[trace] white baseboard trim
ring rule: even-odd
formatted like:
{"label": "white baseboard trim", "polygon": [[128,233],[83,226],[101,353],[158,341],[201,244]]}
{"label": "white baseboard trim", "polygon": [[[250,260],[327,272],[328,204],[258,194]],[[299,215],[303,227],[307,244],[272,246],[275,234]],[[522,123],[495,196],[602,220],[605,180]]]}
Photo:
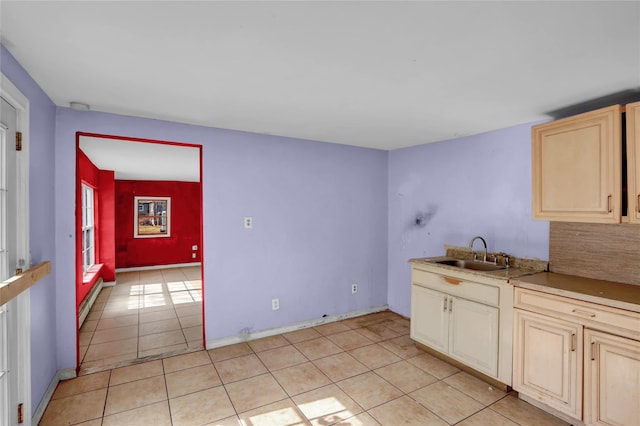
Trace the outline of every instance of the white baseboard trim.
{"label": "white baseboard trim", "polygon": [[90,310],[104,285],[103,279],[99,278],[83,301],[82,301],[80,305],[79,312],[78,327],[80,328],[88,315]]}
{"label": "white baseboard trim", "polygon": [[32,425],[38,425],[48,405],[59,382],[63,380],[71,379],[76,377],[76,371],[74,367],[69,369],[59,370],[53,378],[49,386],[43,396],[39,404],[32,417]]}
{"label": "white baseboard trim", "polygon": [[116,281],[111,281],[109,282],[103,282],[102,286],[105,287],[114,287],[116,285]]}
{"label": "white baseboard trim", "polygon": [[286,333],[320,325],[379,312],[388,310],[388,305],[385,305],[377,307],[362,310],[349,312],[348,313],[329,316],[281,327],[253,332],[250,332],[239,335],[214,340],[206,342],[206,349],[209,350],[224,346],[245,342],[275,335]]}
{"label": "white baseboard trim", "polygon": [[173,264],[167,265],[141,266],[141,267],[120,268],[116,268],[115,272],[127,272],[142,271],[149,270],[166,269],[182,267],[201,266],[201,262],[192,262],[190,263]]}

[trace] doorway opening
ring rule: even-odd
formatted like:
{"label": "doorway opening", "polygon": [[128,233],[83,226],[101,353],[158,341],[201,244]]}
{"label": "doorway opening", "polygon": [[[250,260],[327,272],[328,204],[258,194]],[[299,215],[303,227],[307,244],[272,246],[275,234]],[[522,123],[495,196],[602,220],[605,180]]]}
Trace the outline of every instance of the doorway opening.
{"label": "doorway opening", "polygon": [[202,149],[200,145],[78,132],[76,136],[77,171],[76,176],[76,293],[78,341],[78,369],[82,374],[205,348],[202,246]]}

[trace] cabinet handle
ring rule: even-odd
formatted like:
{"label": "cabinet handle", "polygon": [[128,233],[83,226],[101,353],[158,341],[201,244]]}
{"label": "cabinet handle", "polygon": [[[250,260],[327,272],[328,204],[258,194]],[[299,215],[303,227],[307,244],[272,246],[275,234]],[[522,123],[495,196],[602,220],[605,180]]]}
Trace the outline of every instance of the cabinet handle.
{"label": "cabinet handle", "polygon": [[443,308],[443,312],[446,312],[447,310],[447,299],[449,298],[445,297],[444,299]]}
{"label": "cabinet handle", "polygon": [[640,212],[640,194],[638,194],[637,197],[637,212]]}
{"label": "cabinet handle", "polygon": [[607,202],[607,208],[608,212],[612,212],[612,195],[608,195]]}
{"label": "cabinet handle", "polygon": [[595,313],[581,310],[577,309],[573,309],[572,312],[578,315],[579,315],[591,318],[595,317],[596,315]]}
{"label": "cabinet handle", "polygon": [[595,342],[591,342],[590,351],[590,357],[592,361],[595,361],[596,357],[595,350]]}
{"label": "cabinet handle", "polygon": [[575,352],[576,349],[577,337],[576,333],[572,333],[571,337],[571,341],[570,350],[573,352]]}
{"label": "cabinet handle", "polygon": [[444,280],[448,283],[454,285],[458,285],[463,281],[456,279],[452,278],[447,276],[443,276]]}
{"label": "cabinet handle", "polygon": [[451,297],[449,300],[449,312],[452,312],[452,303],[453,299]]}

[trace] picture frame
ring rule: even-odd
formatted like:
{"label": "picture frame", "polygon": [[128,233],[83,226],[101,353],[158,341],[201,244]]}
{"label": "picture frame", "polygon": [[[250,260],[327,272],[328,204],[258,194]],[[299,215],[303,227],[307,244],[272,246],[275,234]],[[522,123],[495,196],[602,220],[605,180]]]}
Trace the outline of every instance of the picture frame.
{"label": "picture frame", "polygon": [[155,238],[170,237],[171,233],[171,197],[143,196],[134,196],[134,238]]}

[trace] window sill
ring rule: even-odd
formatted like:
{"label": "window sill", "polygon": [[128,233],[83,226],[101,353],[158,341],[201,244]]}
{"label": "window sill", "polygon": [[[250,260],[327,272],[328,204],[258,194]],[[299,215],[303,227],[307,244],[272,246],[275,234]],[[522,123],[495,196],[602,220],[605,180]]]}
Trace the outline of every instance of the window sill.
{"label": "window sill", "polygon": [[105,264],[95,264],[84,274],[82,284],[85,285],[89,285],[93,286],[97,280],[101,277],[102,270]]}

